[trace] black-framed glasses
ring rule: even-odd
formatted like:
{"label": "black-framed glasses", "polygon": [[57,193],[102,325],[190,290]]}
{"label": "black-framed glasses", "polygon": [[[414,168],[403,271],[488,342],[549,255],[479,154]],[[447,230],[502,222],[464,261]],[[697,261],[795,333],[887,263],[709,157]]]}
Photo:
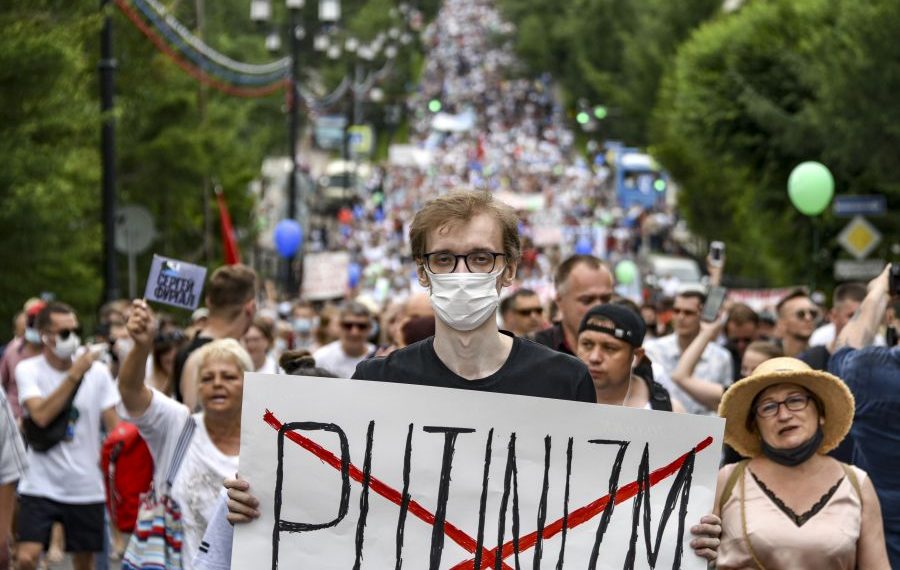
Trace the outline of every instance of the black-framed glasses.
{"label": "black-framed glasses", "polygon": [[465,265],[470,273],[490,273],[494,271],[498,257],[506,257],[506,254],[498,252],[482,251],[477,251],[466,254],[455,254],[447,252],[433,252],[424,254],[423,256],[426,268],[433,273],[438,274],[443,274],[452,273],[456,270],[459,260],[463,259]]}
{"label": "black-framed glasses", "polygon": [[780,401],[772,401],[766,402],[757,406],[755,411],[758,416],[764,418],[773,417],[778,414],[780,406],[783,405],[790,411],[802,411],[808,406],[812,397],[808,395],[798,395],[790,396],[784,400]]}
{"label": "black-framed glasses", "polygon": [[349,331],[355,328],[361,331],[366,331],[370,328],[371,324],[369,323],[355,322],[345,321],[340,323],[340,325],[344,330]]}

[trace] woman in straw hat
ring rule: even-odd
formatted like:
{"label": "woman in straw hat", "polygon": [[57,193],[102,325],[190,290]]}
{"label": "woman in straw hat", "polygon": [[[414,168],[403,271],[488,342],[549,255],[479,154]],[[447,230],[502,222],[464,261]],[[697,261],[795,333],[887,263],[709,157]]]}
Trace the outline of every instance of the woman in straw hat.
{"label": "woman in straw hat", "polygon": [[722,518],[722,533],[717,566],[720,570],[733,569],[889,569],[879,503],[873,486],[864,471],[841,463],[824,454],[837,446],[849,431],[854,413],[854,397],[840,379],[827,373],[813,370],[800,360],[785,357],[771,359],[759,365],[750,376],[733,385],[724,395],[718,413],[726,418],[725,441],[748,459],[719,471],[715,512]]}

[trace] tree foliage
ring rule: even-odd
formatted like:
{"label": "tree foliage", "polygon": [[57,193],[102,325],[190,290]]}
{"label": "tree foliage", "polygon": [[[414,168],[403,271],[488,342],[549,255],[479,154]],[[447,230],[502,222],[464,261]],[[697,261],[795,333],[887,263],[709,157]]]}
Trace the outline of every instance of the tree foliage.
{"label": "tree foliage", "polygon": [[[893,2],[879,2],[858,6],[849,2],[783,1],[751,3],[739,12],[701,28],[681,48],[664,84],[656,113],[655,150],[682,185],[681,202],[694,230],[701,235],[726,239],[731,243],[730,260],[742,274],[760,277],[771,283],[804,282],[813,266],[819,282],[829,279],[830,262],[841,254],[835,238],[847,220],[835,218],[828,210],[815,221],[801,215],[791,205],[785,188],[789,173],[799,162],[821,160],[835,173],[837,194],[880,193],[887,195],[892,212],[900,208],[897,163],[889,156],[898,149],[897,128],[888,119],[900,110],[889,94],[896,87],[900,61],[892,38],[900,31],[900,11]],[[823,249],[812,258],[814,223],[823,239]],[[896,224],[887,221],[882,228],[890,232],[884,248],[897,239]]]}
{"label": "tree foliage", "polygon": [[[734,13],[720,13],[721,2],[708,0],[669,2],[662,0],[574,0],[561,5],[532,0],[500,0],[506,16],[518,26],[517,50],[535,73],[551,69],[567,94],[569,110],[579,98],[611,109],[599,135],[649,147],[674,176],[680,188],[679,204],[694,233],[708,239],[725,239],[729,245],[729,269],[760,285],[805,282],[813,264],[820,284],[830,278],[831,261],[843,255],[835,239],[847,219],[837,219],[828,211],[814,221],[801,215],[790,205],[785,184],[793,167],[806,160],[820,160],[835,173],[837,194],[885,194],[891,215],[871,220],[887,234],[878,255],[890,258],[889,247],[899,242],[900,162],[895,159],[900,143],[900,42],[900,3],[890,0],[863,2],[816,0],[748,0]],[[813,223],[817,226],[823,247],[812,261]]]}
{"label": "tree foliage", "polygon": [[3,337],[8,335],[10,319],[26,299],[44,292],[54,292],[80,309],[92,309],[101,295],[99,274],[101,238],[99,220],[98,113],[95,96],[97,81],[94,71],[97,61],[85,52],[85,43],[99,31],[97,14],[52,1],[17,0],[0,12],[0,187],[0,260],[3,277],[0,281],[0,315],[4,324],[0,330]]}
{"label": "tree foliage", "polygon": [[[75,306],[84,321],[90,322],[102,298],[102,246],[100,170],[99,40],[102,18],[96,4],[68,3],[57,0],[9,0],[0,14],[0,192],[0,266],[6,279],[0,280],[0,320],[7,324],[26,299],[47,291]],[[266,155],[286,155],[288,147],[285,91],[254,100],[232,97],[201,85],[166,57],[110,3],[107,8],[113,23],[116,95],[117,203],[144,205],[154,216],[159,236],[149,251],[137,258],[137,288],[140,292],[154,252],[214,267],[222,262],[217,211],[211,187],[218,184],[225,193],[244,252],[251,250],[256,226],[252,221],[253,199],[247,189]],[[266,53],[264,38],[271,30],[281,33],[287,49],[288,19],[283,2],[273,2],[273,24],[260,26],[250,21],[247,0],[165,0],[167,9],[212,47],[239,61],[262,62],[286,55]],[[333,62],[313,49],[313,36],[321,27],[317,20],[317,2],[307,2],[301,18],[307,33],[301,42],[300,79],[309,90],[323,92],[334,88],[349,68],[347,59]],[[389,1],[343,0],[343,19],[333,31],[339,37],[348,30],[367,42],[398,18]],[[391,96],[402,96],[410,67],[405,59],[385,90]],[[118,254],[118,291],[127,293],[126,257]],[[428,0],[421,7],[432,18],[440,2]],[[0,327],[0,341],[9,338],[9,326]],[[343,103],[325,112],[343,112]],[[305,112],[301,112],[301,122],[308,124]],[[371,65],[383,66],[383,57]]]}

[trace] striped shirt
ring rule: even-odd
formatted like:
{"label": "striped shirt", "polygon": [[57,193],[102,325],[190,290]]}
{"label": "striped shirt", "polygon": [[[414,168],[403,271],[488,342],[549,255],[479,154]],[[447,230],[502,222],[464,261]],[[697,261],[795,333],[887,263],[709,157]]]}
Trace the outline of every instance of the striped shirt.
{"label": "striped shirt", "polygon": [[12,411],[4,390],[0,386],[0,485],[16,481],[24,475],[26,468],[26,454],[22,438]]}

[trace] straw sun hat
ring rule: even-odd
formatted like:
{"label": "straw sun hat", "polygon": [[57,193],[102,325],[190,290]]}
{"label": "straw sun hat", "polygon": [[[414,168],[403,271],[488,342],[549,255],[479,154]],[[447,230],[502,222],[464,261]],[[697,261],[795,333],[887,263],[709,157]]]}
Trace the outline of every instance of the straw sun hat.
{"label": "straw sun hat", "polygon": [[842,380],[831,374],[813,369],[803,362],[794,358],[782,357],[768,360],[759,365],[750,376],[737,382],[726,391],[721,401],[718,412],[720,416],[726,418],[725,441],[744,457],[755,457],[761,454],[760,434],[751,430],[749,419],[753,417],[754,412],[751,407],[757,395],[770,386],[785,383],[795,384],[803,387],[813,394],[822,406],[822,415],[825,421],[822,427],[824,437],[819,453],[826,453],[836,447],[849,431],[853,419],[855,406],[853,396]]}

